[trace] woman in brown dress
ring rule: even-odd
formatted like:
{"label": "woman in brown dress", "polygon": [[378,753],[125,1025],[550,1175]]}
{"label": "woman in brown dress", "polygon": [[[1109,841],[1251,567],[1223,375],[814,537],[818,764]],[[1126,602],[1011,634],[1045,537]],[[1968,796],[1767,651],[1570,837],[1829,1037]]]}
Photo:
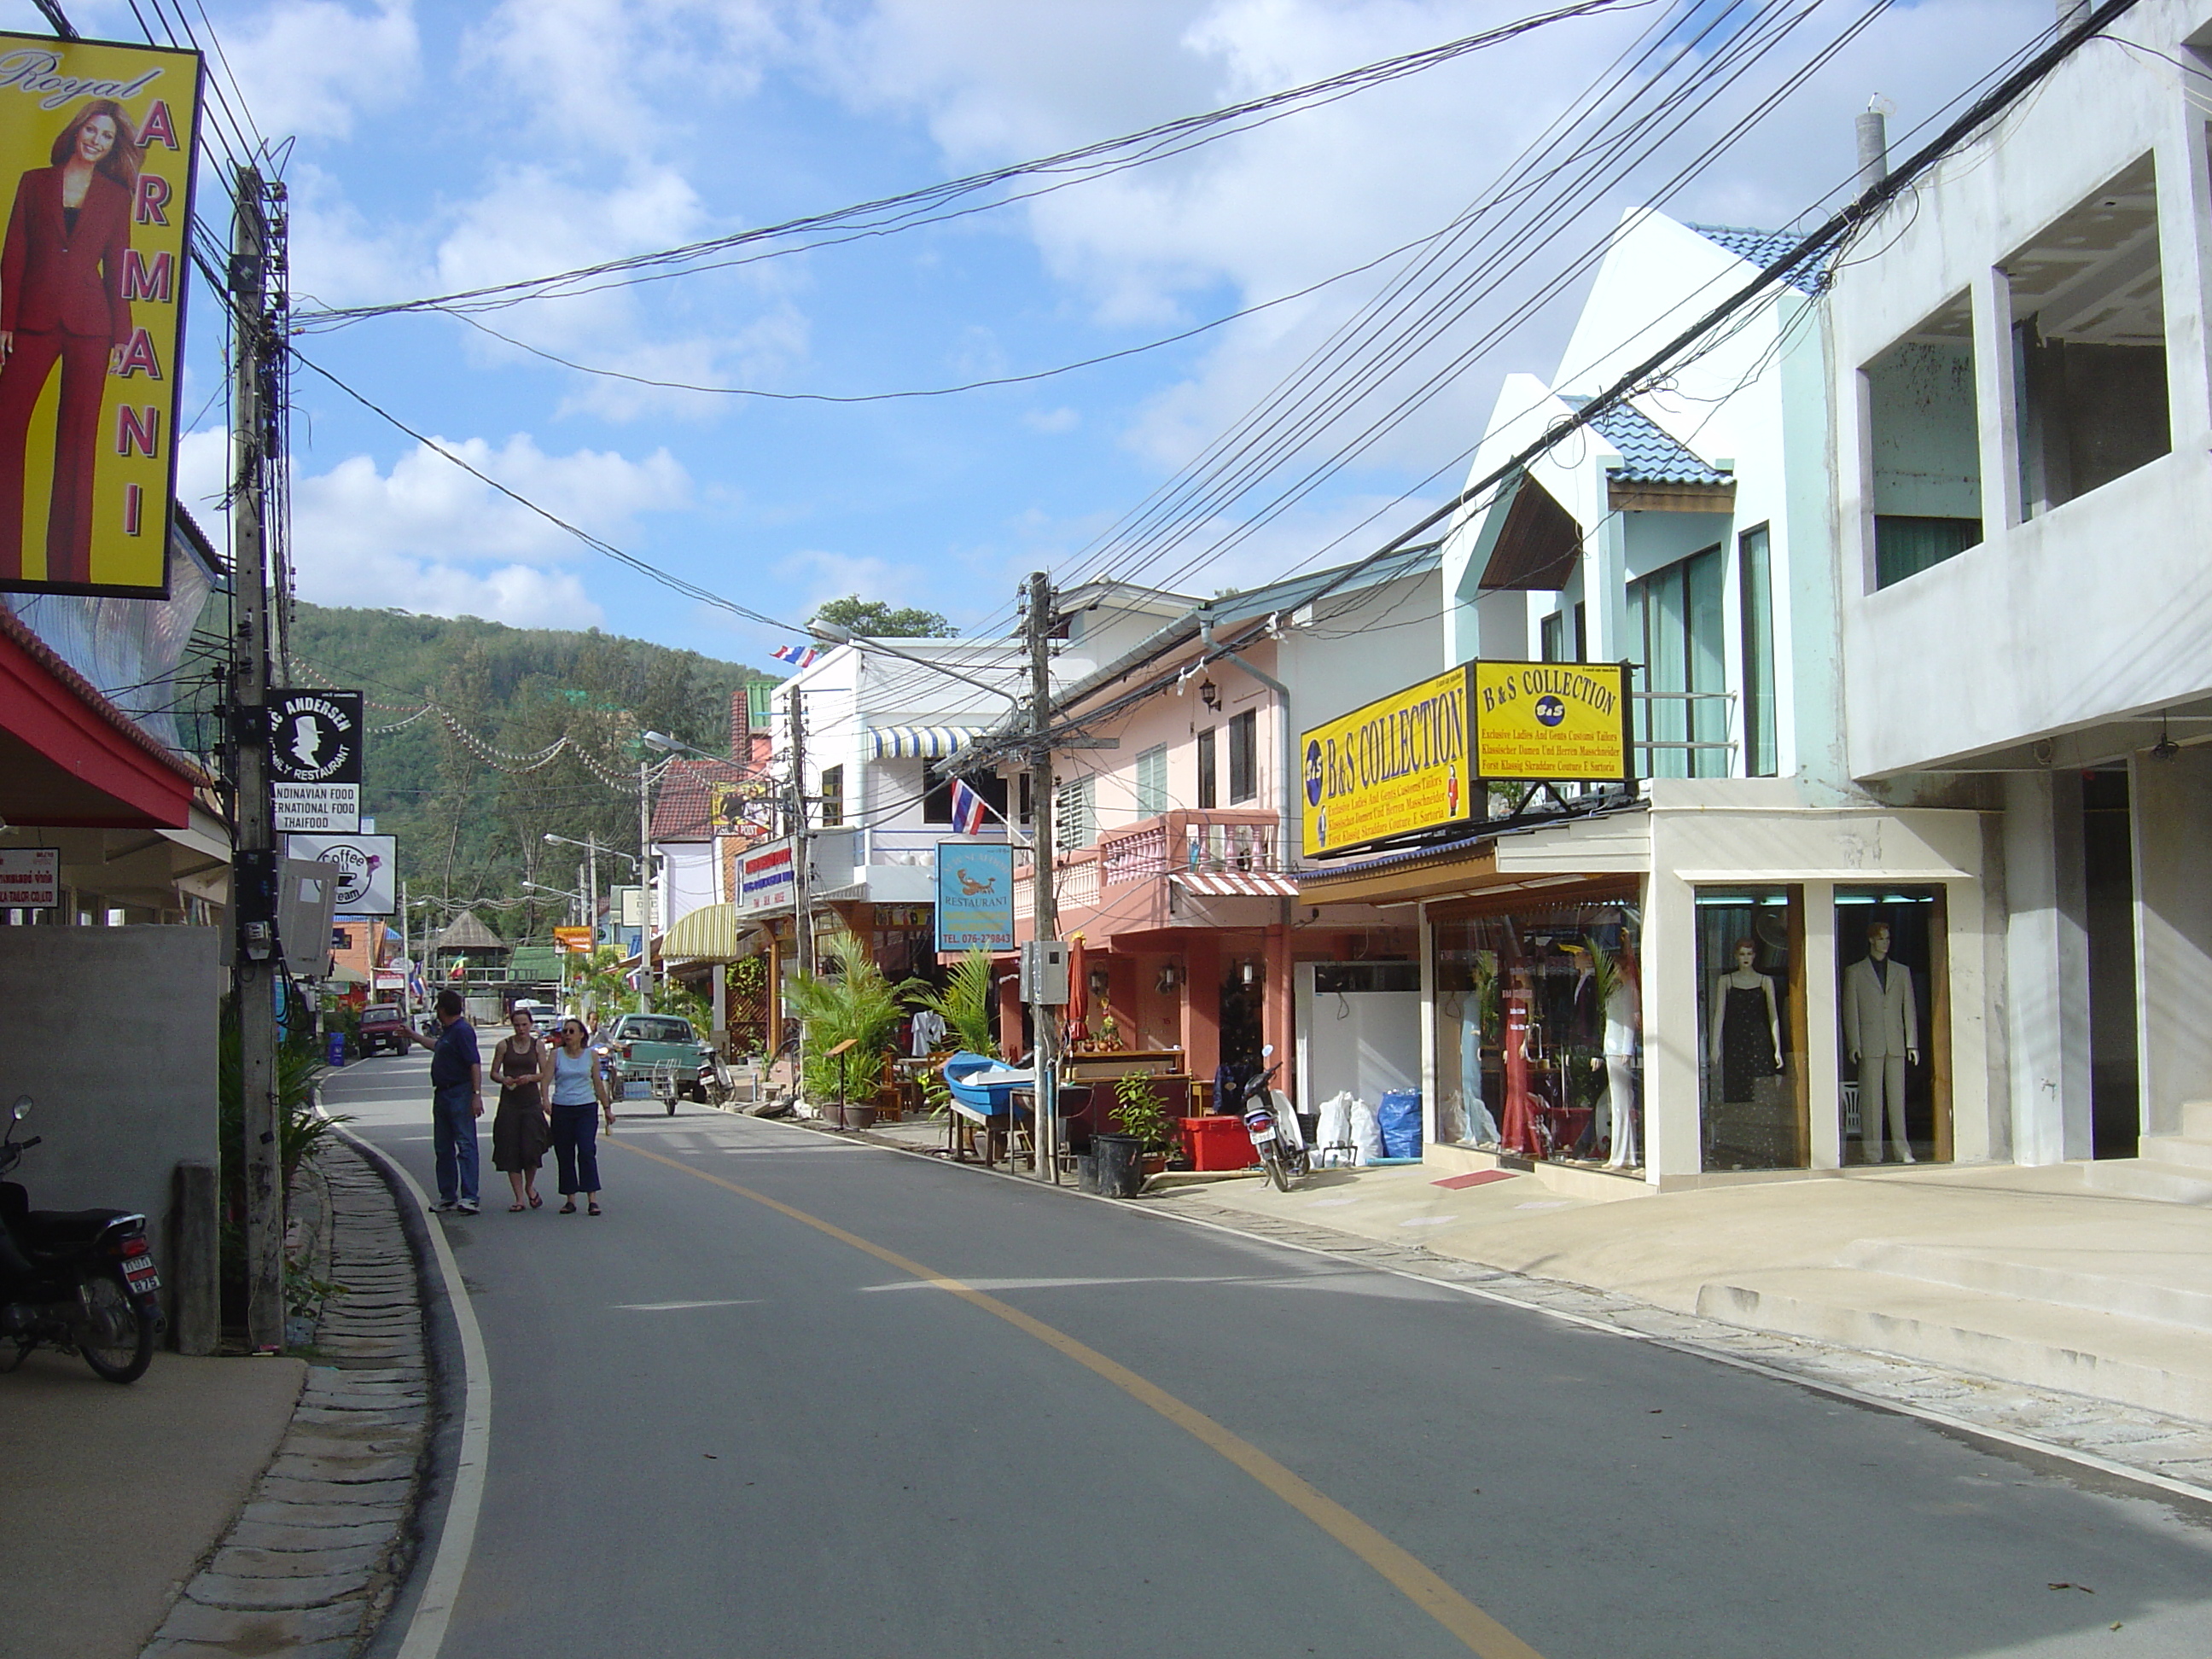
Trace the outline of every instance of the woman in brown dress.
{"label": "woman in brown dress", "polygon": [[511,1014],[512,1035],[496,1044],[490,1070],[501,1090],[493,1127],[493,1160],[495,1168],[507,1174],[514,1195],[510,1212],[537,1208],[543,1203],[535,1189],[535,1179],[550,1141],[549,1095],[552,1051],[537,1040],[532,1017],[526,1009],[515,1008]]}

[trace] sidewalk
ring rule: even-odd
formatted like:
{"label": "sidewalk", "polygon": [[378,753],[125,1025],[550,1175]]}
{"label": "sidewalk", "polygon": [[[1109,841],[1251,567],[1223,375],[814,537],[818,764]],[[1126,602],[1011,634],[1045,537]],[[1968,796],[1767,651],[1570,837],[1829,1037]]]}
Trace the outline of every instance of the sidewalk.
{"label": "sidewalk", "polygon": [[1285,1195],[1252,1180],[1182,1190],[1176,1201],[1231,1223],[1248,1216],[1292,1220],[1518,1273],[1622,1294],[1669,1310],[1920,1359],[2039,1388],[2057,1389],[2212,1423],[2212,1218],[2203,1206],[2120,1196],[2088,1188],[2078,1166],[2041,1168],[1924,1166],[1811,1179],[1591,1200],[1507,1170],[1448,1176],[1431,1166],[1317,1171]]}

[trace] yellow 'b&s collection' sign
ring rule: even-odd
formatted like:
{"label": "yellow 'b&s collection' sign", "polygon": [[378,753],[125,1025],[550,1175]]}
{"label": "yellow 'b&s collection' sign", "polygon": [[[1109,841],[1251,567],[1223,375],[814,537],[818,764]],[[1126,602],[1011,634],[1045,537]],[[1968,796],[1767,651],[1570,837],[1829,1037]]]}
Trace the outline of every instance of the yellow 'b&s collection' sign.
{"label": "yellow 'b&s collection' sign", "polygon": [[1479,661],[1469,665],[1475,716],[1475,770],[1485,780],[1539,781],[1613,781],[1631,775],[1627,703],[1622,665]]}
{"label": "yellow 'b&s collection' sign", "polygon": [[1363,706],[1304,734],[1304,852],[1311,857],[1471,821],[1485,805],[1485,781],[1612,782],[1632,775],[1626,671],[1623,665],[1475,661]]}
{"label": "yellow 'b&s collection' sign", "polygon": [[163,594],[178,435],[175,421],[201,63],[197,52],[0,33],[0,198],[7,216],[0,251],[0,589],[149,596]]}

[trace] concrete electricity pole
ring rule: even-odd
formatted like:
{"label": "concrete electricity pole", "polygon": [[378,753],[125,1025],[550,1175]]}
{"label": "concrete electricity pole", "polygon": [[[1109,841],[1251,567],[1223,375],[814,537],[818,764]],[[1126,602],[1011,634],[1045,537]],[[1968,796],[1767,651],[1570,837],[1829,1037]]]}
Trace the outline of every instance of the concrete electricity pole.
{"label": "concrete electricity pole", "polygon": [[638,875],[642,910],[642,924],[639,984],[638,1012],[648,1012],[653,977],[653,890],[650,834],[650,786],[649,763],[641,756],[638,769],[639,823],[640,854]]}
{"label": "concrete electricity pole", "polygon": [[284,1346],[283,1249],[286,1203],[282,1182],[281,1109],[276,1097],[276,1014],[283,941],[276,938],[278,858],[271,802],[266,702],[270,681],[266,496],[276,413],[268,406],[276,340],[267,314],[269,236],[262,178],[255,167],[240,167],[235,174],[234,246],[228,276],[234,341],[232,522],[237,661],[234,678],[239,725],[237,795],[238,939],[234,992],[241,1040],[242,1126],[246,1207],[245,1235],[249,1346],[256,1352],[278,1352]]}
{"label": "concrete electricity pole", "polygon": [[[811,864],[805,768],[805,727],[802,690],[795,684],[790,688],[787,699],[791,775],[791,807],[789,819],[793,868],[795,945],[800,977],[811,978],[815,971],[814,943],[811,920]],[[803,1019],[799,1028],[793,1083],[794,1095],[803,1100],[805,1032]]]}
{"label": "concrete electricity pole", "polygon": [[[1054,594],[1048,574],[1036,571],[1027,581],[1025,630],[1030,664],[1030,724],[1033,840],[1032,940],[1041,942],[1058,938],[1053,781],[1049,733],[1052,704],[1050,684],[1050,644],[1054,628]],[[1059,1008],[1039,1001],[1032,1006],[1035,1172],[1040,1179],[1058,1180],[1057,1067],[1060,1054]]]}

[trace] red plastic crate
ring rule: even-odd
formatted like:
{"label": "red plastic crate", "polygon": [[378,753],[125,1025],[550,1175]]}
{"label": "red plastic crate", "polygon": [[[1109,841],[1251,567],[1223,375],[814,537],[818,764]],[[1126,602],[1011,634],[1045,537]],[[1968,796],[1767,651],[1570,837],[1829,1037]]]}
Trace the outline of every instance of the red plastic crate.
{"label": "red plastic crate", "polygon": [[1232,1115],[1180,1119],[1185,1146],[1194,1170],[1200,1171],[1242,1170],[1257,1163],[1257,1155],[1242,1119]]}

